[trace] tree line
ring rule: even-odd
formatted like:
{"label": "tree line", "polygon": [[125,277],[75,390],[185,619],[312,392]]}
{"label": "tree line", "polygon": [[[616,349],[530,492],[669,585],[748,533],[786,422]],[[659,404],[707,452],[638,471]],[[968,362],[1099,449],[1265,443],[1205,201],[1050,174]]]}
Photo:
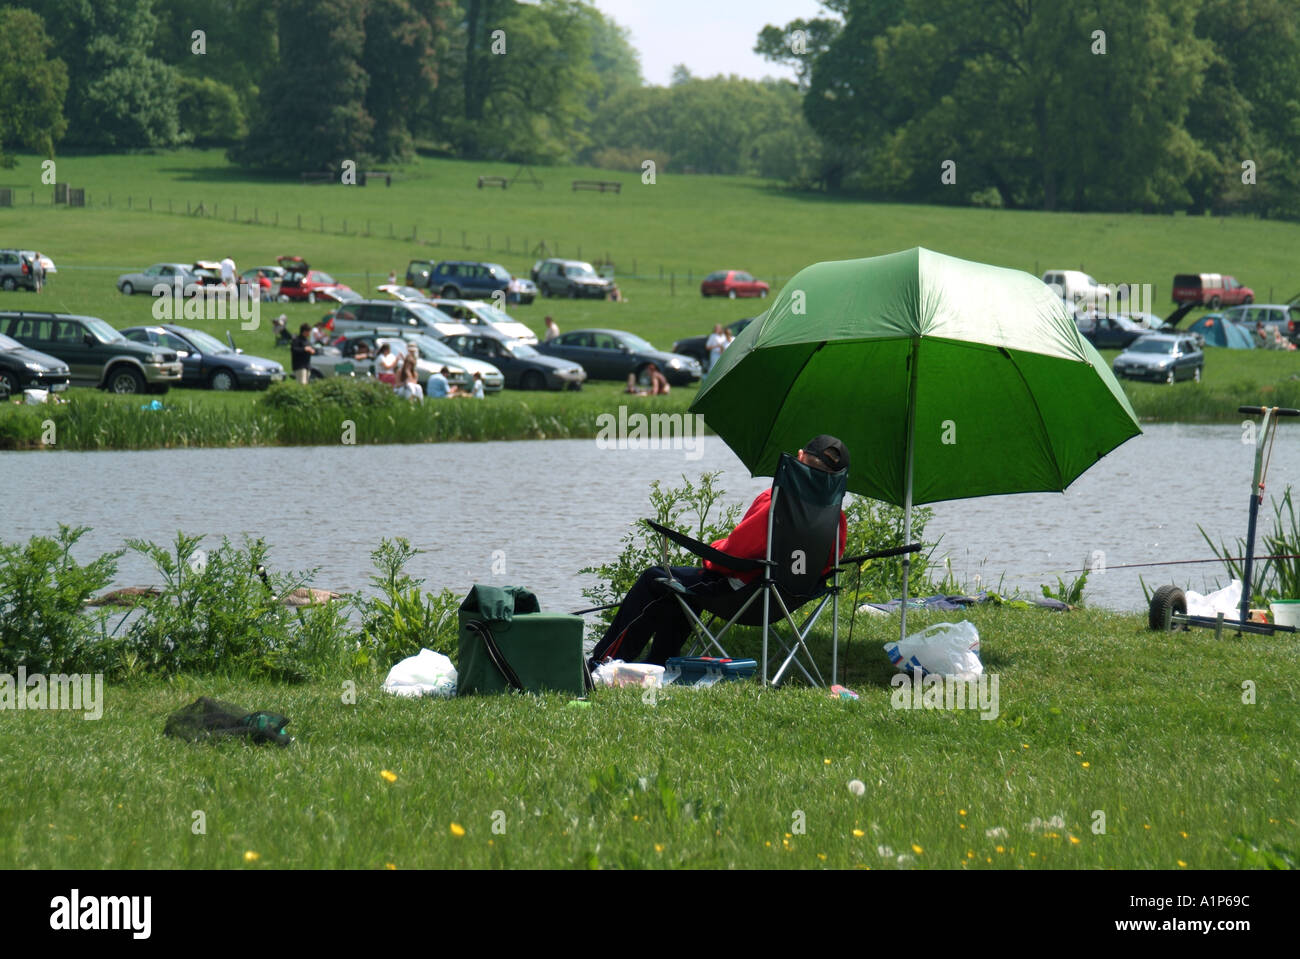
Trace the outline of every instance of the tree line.
{"label": "tree line", "polygon": [[1284,0],[823,0],[824,16],[764,27],[754,50],[795,70],[796,81],[693,76],[680,66],[667,87],[646,86],[626,31],[585,0],[33,0],[0,9],[0,149],[103,151],[192,144],[225,146],[232,161],[252,171],[291,173],[406,160],[417,153],[536,163],[572,162],[639,171],[645,159],[679,172],[758,175],[795,187],[906,201],[1063,210],[1240,212],[1300,219],[1300,3]]}

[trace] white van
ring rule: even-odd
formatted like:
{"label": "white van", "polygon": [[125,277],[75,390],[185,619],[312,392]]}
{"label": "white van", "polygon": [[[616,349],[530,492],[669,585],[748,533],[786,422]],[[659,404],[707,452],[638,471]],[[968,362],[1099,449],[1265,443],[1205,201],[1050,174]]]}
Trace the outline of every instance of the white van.
{"label": "white van", "polygon": [[1042,281],[1052,289],[1064,301],[1093,308],[1107,304],[1111,297],[1110,289],[1087,274],[1077,270],[1051,270],[1043,274]]}

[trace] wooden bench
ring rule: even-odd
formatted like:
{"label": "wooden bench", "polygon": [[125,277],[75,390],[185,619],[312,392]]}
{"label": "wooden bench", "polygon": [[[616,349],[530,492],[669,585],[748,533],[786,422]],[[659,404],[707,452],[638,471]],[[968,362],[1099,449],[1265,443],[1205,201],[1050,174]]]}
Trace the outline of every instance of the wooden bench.
{"label": "wooden bench", "polygon": [[382,179],[385,181],[387,187],[391,187],[391,173],[380,171],[364,171],[359,176],[358,181],[358,185],[365,186],[369,178]]}
{"label": "wooden bench", "polygon": [[489,176],[480,175],[477,179],[477,187],[481,189],[485,186],[494,187],[498,186],[505,190],[508,186],[508,179],[503,176],[487,175]]}
{"label": "wooden bench", "polygon": [[315,185],[332,181],[336,178],[336,174],[326,171],[301,172],[301,181],[305,184]]}
{"label": "wooden bench", "polygon": [[590,190],[602,192],[609,192],[620,193],[621,189],[621,183],[616,181],[582,180],[573,180],[572,185],[573,191],[584,190]]}

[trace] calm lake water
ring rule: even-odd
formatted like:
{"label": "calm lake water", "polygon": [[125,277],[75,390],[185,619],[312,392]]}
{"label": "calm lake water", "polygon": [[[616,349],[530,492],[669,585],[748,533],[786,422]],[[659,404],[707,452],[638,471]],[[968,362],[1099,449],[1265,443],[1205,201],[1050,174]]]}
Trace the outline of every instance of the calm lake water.
{"label": "calm lake water", "polygon": [[[0,540],[9,543],[56,531],[59,522],[93,527],[76,550],[83,561],[137,537],[169,544],[178,530],[206,534],[208,547],[246,534],[267,540],[276,570],[319,569],[315,584],[344,592],[366,586],[371,552],[382,537],[402,535],[426,551],[409,568],[431,588],[446,586],[461,595],[475,582],[528,585],[549,609],[572,610],[587,605],[580,592],[592,583],[577,570],[616,557],[629,522],[649,513],[649,485],[656,479],[672,484],[707,470],[722,470],[728,500],[746,504],[771,481],[752,478],[721,440],[706,436],[698,459],[679,450],[600,450],[593,440],[467,443],[358,447],[0,453],[0,482],[5,493],[0,514]],[[1149,583],[1174,582],[1204,591],[1222,572],[1218,565],[1117,569],[1119,565],[1211,557],[1197,523],[1217,541],[1244,538],[1254,447],[1242,443],[1240,426],[1154,425],[1097,464],[1064,494],[1025,494],[935,504],[928,535],[943,536],[936,556],[950,556],[956,576],[968,584],[1032,591],[1083,565],[1104,561],[1108,571],[1090,576],[1085,597],[1092,604],[1129,611],[1145,607],[1139,574]],[[1284,423],[1273,454],[1268,493],[1277,496],[1300,474],[1300,431]],[[118,585],[142,585],[157,581],[150,564],[130,552],[120,562]],[[505,575],[493,575],[493,555],[504,552]]]}

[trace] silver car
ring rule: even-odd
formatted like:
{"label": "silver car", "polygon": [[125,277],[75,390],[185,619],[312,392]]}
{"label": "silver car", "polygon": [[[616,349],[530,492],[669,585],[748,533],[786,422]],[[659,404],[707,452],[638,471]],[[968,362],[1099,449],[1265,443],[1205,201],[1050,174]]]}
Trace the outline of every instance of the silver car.
{"label": "silver car", "polygon": [[118,278],[116,285],[120,292],[126,295],[131,295],[138,292],[153,293],[155,287],[160,284],[172,287],[184,287],[197,282],[197,278],[189,265],[178,263],[161,263],[155,264],[140,272],[124,274]]}
{"label": "silver car", "polygon": [[1171,384],[1180,379],[1201,380],[1205,356],[1192,336],[1185,334],[1149,334],[1138,339],[1116,358],[1113,364],[1113,372],[1119,377],[1167,383]]}

